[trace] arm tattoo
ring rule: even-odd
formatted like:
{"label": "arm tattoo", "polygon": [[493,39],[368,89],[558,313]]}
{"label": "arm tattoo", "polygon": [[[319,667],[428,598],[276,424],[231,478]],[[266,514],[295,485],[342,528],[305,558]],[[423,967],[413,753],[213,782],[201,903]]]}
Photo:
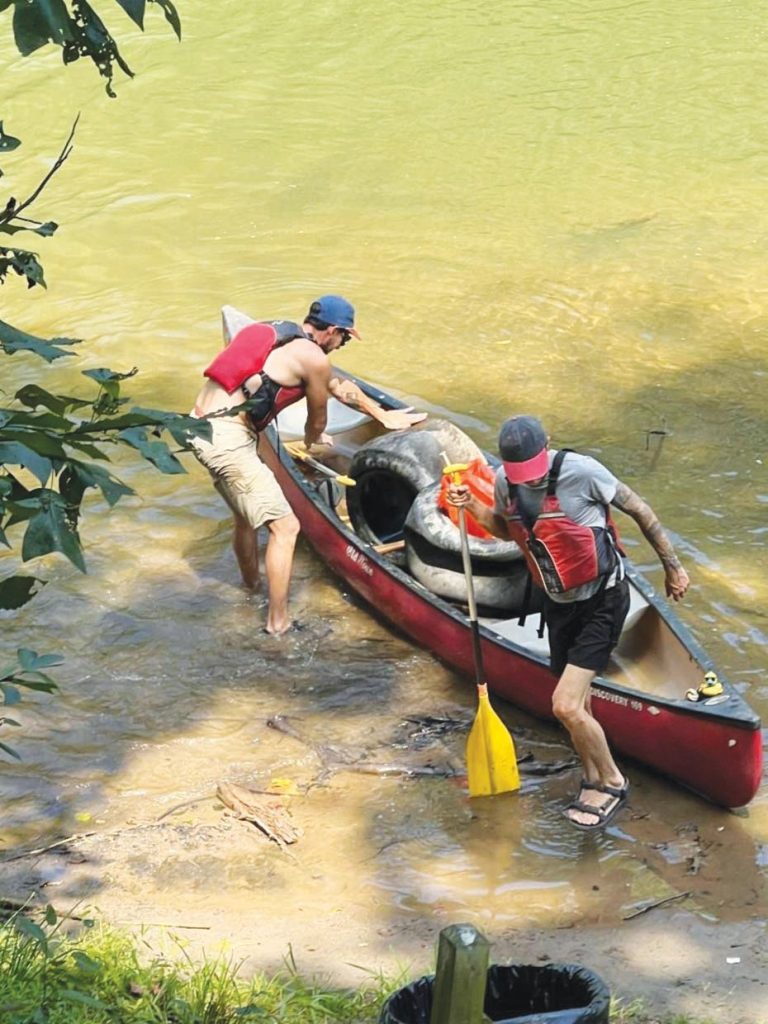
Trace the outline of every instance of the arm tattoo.
{"label": "arm tattoo", "polygon": [[681,564],[668,537],[656,515],[648,504],[642,500],[639,496],[623,483],[619,482],[612,504],[635,520],[641,531],[658,555],[665,568],[679,569]]}
{"label": "arm tattoo", "polygon": [[341,380],[338,378],[332,378],[329,389],[332,395],[348,407],[361,411],[362,405],[360,400],[361,394],[354,384],[345,380]]}

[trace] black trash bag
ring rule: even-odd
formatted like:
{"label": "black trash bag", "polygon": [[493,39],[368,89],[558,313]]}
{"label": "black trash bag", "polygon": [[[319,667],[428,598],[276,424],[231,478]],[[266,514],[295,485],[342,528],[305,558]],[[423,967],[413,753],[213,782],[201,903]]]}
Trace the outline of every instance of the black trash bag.
{"label": "black trash bag", "polygon": [[485,1013],[497,1024],[539,1024],[609,1024],[610,996],[608,988],[599,976],[579,965],[554,963],[545,965],[494,965],[489,968],[484,1008]]}
{"label": "black trash bag", "polygon": [[[492,965],[488,972],[484,1012],[496,1024],[609,1024],[610,994],[604,982],[593,972],[579,965],[554,964],[540,965]],[[393,994],[383,1005],[379,1024],[430,1024],[434,976],[426,976]]]}

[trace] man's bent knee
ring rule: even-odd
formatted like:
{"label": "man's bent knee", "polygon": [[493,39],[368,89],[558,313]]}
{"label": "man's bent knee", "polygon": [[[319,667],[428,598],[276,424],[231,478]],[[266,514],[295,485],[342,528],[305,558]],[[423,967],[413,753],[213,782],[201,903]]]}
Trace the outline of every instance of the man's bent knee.
{"label": "man's bent knee", "polygon": [[576,722],[585,715],[584,705],[583,701],[576,701],[569,695],[560,695],[554,694],[552,704],[552,711],[555,717],[564,725]]}
{"label": "man's bent knee", "polygon": [[292,513],[270,521],[266,525],[271,534],[277,539],[284,540],[295,540],[300,530],[300,524],[298,518]]}

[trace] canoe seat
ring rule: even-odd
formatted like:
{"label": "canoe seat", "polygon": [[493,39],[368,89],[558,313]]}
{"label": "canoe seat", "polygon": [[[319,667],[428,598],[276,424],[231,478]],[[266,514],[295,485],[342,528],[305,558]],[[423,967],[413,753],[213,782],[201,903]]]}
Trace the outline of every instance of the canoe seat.
{"label": "canoe seat", "polygon": [[[548,634],[545,628],[543,637],[538,637],[539,615],[534,612],[528,615],[524,626],[520,627],[518,617],[503,620],[481,619],[482,624],[499,635],[525,648],[533,653],[547,657],[549,656]],[[623,629],[622,634],[628,633],[640,620],[650,605],[639,591],[630,584],[630,605]]]}
{"label": "canoe seat", "polygon": [[628,612],[622,629],[622,633],[627,633],[637,624],[642,617],[644,613],[650,606],[646,599],[642,595],[630,582],[629,590],[630,598],[630,603]]}
{"label": "canoe seat", "polygon": [[480,619],[481,624],[498,635],[524,648],[534,654],[549,659],[549,649],[548,634],[546,628],[542,637],[538,636],[540,620],[539,614],[534,612],[528,615],[523,626],[519,626],[519,617],[501,620]]}
{"label": "canoe seat", "polygon": [[[334,398],[329,398],[327,406],[328,420],[325,432],[331,435],[343,433],[350,431],[372,420],[368,415],[345,405]],[[276,424],[281,439],[286,440],[302,439],[304,435],[304,428],[307,416],[307,404],[305,398],[282,410],[277,417]]]}

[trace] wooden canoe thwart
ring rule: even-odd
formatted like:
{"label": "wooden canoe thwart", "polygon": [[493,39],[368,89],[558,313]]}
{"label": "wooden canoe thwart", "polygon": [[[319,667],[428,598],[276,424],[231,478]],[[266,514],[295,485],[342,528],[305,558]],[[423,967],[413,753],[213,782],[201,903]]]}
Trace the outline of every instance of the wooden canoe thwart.
{"label": "wooden canoe thwart", "polygon": [[[328,566],[380,616],[460,673],[474,678],[471,627],[458,578],[464,580],[450,534],[454,529],[434,505],[444,462],[467,463],[478,457],[494,467],[500,464],[496,456],[482,451],[450,421],[430,418],[408,431],[385,431],[374,419],[330,399],[326,432],[332,436],[333,445],[312,449],[313,458],[357,482],[353,488],[340,488],[328,475],[292,457],[285,443],[303,437],[306,403],[291,404],[261,435],[260,456],[272,470],[301,525],[302,533]],[[617,756],[632,759],[723,807],[741,807],[753,799],[762,779],[761,720],[730,681],[724,677],[666,600],[659,596],[630,562],[626,562],[631,607],[607,671],[593,681],[591,706]],[[519,551],[500,541],[504,555],[487,542],[470,538],[482,660],[489,691],[536,716],[552,720],[552,695],[557,681],[550,669],[547,636],[538,634],[539,614],[531,613],[521,625],[519,605],[527,571]],[[407,404],[358,378],[352,378],[366,394],[387,409],[402,409]],[[231,307],[223,307],[223,323],[227,339],[252,320]]]}
{"label": "wooden canoe thwart", "polygon": [[288,812],[275,801],[275,797],[260,794],[234,783],[220,782],[217,786],[217,797],[240,820],[251,822],[269,839],[279,846],[294,844],[301,836],[303,831],[294,825]]}

